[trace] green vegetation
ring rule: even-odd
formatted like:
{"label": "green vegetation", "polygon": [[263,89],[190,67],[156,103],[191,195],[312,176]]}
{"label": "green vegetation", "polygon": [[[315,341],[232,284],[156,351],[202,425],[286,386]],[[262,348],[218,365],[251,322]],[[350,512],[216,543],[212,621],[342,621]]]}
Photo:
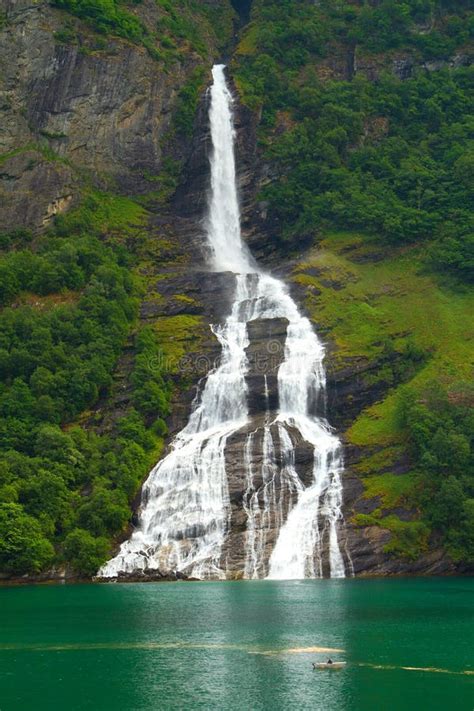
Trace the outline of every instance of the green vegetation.
{"label": "green vegetation", "polygon": [[[242,101],[262,114],[258,136],[263,157],[271,164],[270,178],[260,196],[267,201],[272,230],[284,254],[309,247],[309,256],[294,271],[293,280],[306,291],[306,307],[323,334],[328,333],[336,346],[331,365],[339,370],[353,363],[371,363],[364,375],[364,387],[380,394],[377,402],[360,413],[348,431],[349,440],[367,453],[356,468],[364,483],[366,498],[380,500],[372,514],[355,516],[356,524],[381,526],[392,533],[386,552],[414,558],[426,548],[430,534],[443,541],[454,560],[473,561],[473,518],[472,421],[468,417],[465,399],[473,365],[471,322],[474,302],[467,285],[474,279],[472,69],[467,58],[472,52],[474,14],[467,2],[429,0],[350,3],[337,0],[254,0],[250,24],[244,29],[232,67]],[[402,475],[391,472],[409,453],[413,471]],[[396,514],[398,506],[416,513],[418,520],[402,521]]]}
{"label": "green vegetation", "polygon": [[365,488],[364,497],[368,499],[375,497],[380,497],[381,505],[382,509],[390,509],[410,501],[418,483],[417,478],[412,474],[399,475],[387,473],[368,477],[365,481]]}
{"label": "green vegetation", "polygon": [[203,67],[198,67],[193,72],[179,94],[179,100],[174,120],[174,125],[178,131],[188,136],[192,134],[198,102],[205,84],[206,75]]}
{"label": "green vegetation", "polygon": [[113,34],[137,42],[142,41],[146,34],[146,29],[136,16],[120,7],[121,3],[116,0],[52,0],[51,4],[89,22],[97,32],[104,34]]}
{"label": "green vegetation", "polygon": [[65,559],[69,561],[73,570],[80,575],[93,576],[105,560],[109,552],[110,547],[107,538],[101,537],[95,537],[87,531],[83,529],[75,529],[67,535],[64,544],[64,553]]}
{"label": "green vegetation", "polygon": [[190,8],[196,12],[199,9],[196,3],[176,2],[169,0],[157,0],[157,3],[164,12],[158,23],[158,29],[161,35],[166,35],[168,48],[172,48],[176,49],[176,45],[179,41],[183,41],[187,42],[202,55],[206,55],[207,49],[199,30],[200,29],[194,18],[189,15]]}
{"label": "green vegetation", "polygon": [[[293,280],[307,287],[306,305],[324,332],[330,329],[338,347],[334,356],[336,368],[343,366],[345,359],[360,356],[376,360],[382,365],[395,361],[391,366],[398,377],[394,380],[385,372],[390,384],[401,377],[396,368],[396,361],[401,359],[404,364],[403,374],[425,382],[440,373],[447,376],[455,370],[459,378],[469,378],[472,358],[472,336],[469,325],[469,316],[474,306],[472,293],[465,287],[454,290],[440,284],[438,278],[424,270],[424,250],[413,248],[386,248],[381,252],[378,240],[351,233],[329,233],[295,270]],[[354,431],[355,444],[370,444],[370,436]]]}
{"label": "green vegetation", "polygon": [[138,411],[147,418],[154,418],[158,412],[160,416],[154,423],[154,429],[163,435],[166,431],[166,426],[162,418],[169,414],[169,403],[170,387],[164,376],[165,368],[164,352],[157,348],[157,340],[151,326],[141,329],[135,340],[135,364],[131,379],[134,388],[133,401]]}
{"label": "green vegetation", "polygon": [[43,159],[53,162],[58,162],[68,164],[67,160],[62,158],[50,148],[48,144],[44,141],[40,143],[32,143],[21,146],[0,156],[0,166],[13,157],[19,155],[30,154],[30,167],[32,167]]}
{"label": "green vegetation", "polygon": [[0,566],[3,571],[15,574],[28,572],[37,573],[52,561],[54,554],[54,548],[44,534],[38,521],[33,517],[26,515],[21,505],[14,503],[1,503],[0,508]]}
{"label": "green vegetation", "polygon": [[201,316],[196,316],[183,314],[183,315],[172,316],[161,319],[155,326],[155,331],[157,334],[158,340],[162,345],[163,356],[166,364],[166,371],[174,375],[186,377],[186,370],[191,364],[187,362],[186,358],[189,354],[189,348],[195,346],[196,352],[199,352],[199,348],[203,334],[203,324]]}
{"label": "green vegetation", "polygon": [[[380,506],[370,514],[356,514],[354,524],[361,526],[381,526],[393,534],[385,548],[385,552],[414,559],[426,548],[431,530],[437,534],[453,560],[470,564],[474,562],[474,438],[473,415],[474,391],[470,383],[455,382],[448,386],[432,381],[421,390],[413,386],[400,389],[397,400],[399,412],[399,433],[406,438],[416,474],[396,475],[389,473],[364,477],[365,498],[380,497]],[[384,515],[384,511],[401,505],[418,507],[422,515],[421,520],[402,521],[394,514]]]}
{"label": "green vegetation", "polygon": [[[472,68],[459,67],[427,71],[420,65],[428,59],[444,59],[464,45],[474,28],[474,15],[462,5],[432,2],[401,3],[390,0],[359,6],[327,0],[321,3],[257,0],[248,32],[244,36],[234,69],[243,100],[252,107],[262,107],[261,142],[278,175],[263,191],[281,241],[294,248],[311,241],[325,229],[361,229],[377,236],[380,242],[394,244],[431,241],[427,259],[432,267],[449,270],[462,279],[472,279],[474,257],[472,183],[473,150],[472,143]],[[356,53],[359,72],[345,81],[326,65],[326,57],[344,59],[350,51]],[[415,66],[410,77],[402,81],[390,71],[402,50]],[[369,67],[378,75],[376,82],[367,77]]]}
{"label": "green vegetation", "polygon": [[[390,553],[412,557],[422,551],[430,530],[440,537],[455,560],[473,561],[472,536],[472,503],[474,485],[472,428],[472,389],[469,384],[474,362],[471,316],[474,310],[474,294],[466,287],[454,289],[439,283],[439,278],[425,271],[425,249],[398,247],[385,248],[381,259],[379,240],[350,233],[328,234],[294,271],[293,280],[306,288],[306,307],[323,334],[328,332],[338,347],[330,363],[336,369],[345,368],[355,359],[371,363],[372,367],[364,377],[366,387],[380,386],[382,394],[377,403],[365,409],[353,422],[348,432],[349,441],[368,453],[355,468],[364,481],[366,499],[380,498],[374,513],[354,517],[358,525],[376,525],[392,531]],[[419,512],[420,521],[395,523],[400,520],[390,511],[401,507]],[[407,474],[394,474],[390,471],[407,451],[411,457],[412,471]],[[406,527],[414,523],[424,524],[420,531],[422,547],[414,548],[410,542],[416,527]],[[438,508],[444,503],[450,511]]]}
{"label": "green vegetation", "polygon": [[474,449],[473,444],[474,422],[473,408],[474,400],[474,388],[468,383],[457,382],[445,389],[439,382],[430,382],[419,399],[410,389],[404,390],[400,405],[402,423],[408,435],[412,453],[423,482],[421,501],[427,519],[435,529],[442,532],[443,538],[452,557],[456,560],[474,561]]}
{"label": "green vegetation", "polygon": [[389,531],[391,535],[389,542],[384,547],[384,552],[394,556],[412,560],[416,560],[421,554],[427,550],[430,532],[430,528],[422,521],[403,521],[397,516],[393,514],[383,517],[380,510],[376,510],[371,514],[358,514],[353,518],[356,525],[365,527],[372,526],[377,526],[385,529]]}
{"label": "green vegetation", "polygon": [[[211,45],[223,46],[231,35],[233,14],[230,5],[228,9],[214,8],[197,0],[155,0],[156,8],[155,13],[140,12],[141,0],[51,0],[51,5],[63,10],[84,21],[93,31],[102,35],[119,37],[144,46],[153,58],[168,65],[181,60],[192,50],[204,58],[208,56]],[[67,24],[55,36],[56,42],[70,44],[76,41],[76,30]]]}
{"label": "green vegetation", "polygon": [[141,329],[134,338],[131,402],[107,431],[95,432],[92,423],[101,416],[90,411],[113,389],[113,371],[134,326],[141,283],[133,276],[131,252],[140,237],[146,215],[142,207],[127,199],[92,192],[75,211],[59,219],[53,233],[32,242],[29,233],[20,232],[4,236],[0,243],[9,250],[0,257],[1,291],[0,340],[0,501],[0,568],[8,573],[40,572],[52,564],[68,563],[78,574],[91,575],[109,554],[112,539],[126,530],[130,515],[130,505],[144,476],[159,455],[166,427],[163,419],[168,414],[170,389],[162,370],[163,359],[155,334],[149,329]]}

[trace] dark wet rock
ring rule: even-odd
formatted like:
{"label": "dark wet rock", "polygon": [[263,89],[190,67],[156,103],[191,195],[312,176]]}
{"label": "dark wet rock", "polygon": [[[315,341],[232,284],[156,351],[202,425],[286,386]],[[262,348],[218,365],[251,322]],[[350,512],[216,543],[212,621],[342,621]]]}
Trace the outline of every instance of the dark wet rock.
{"label": "dark wet rock", "polygon": [[379,362],[362,357],[347,359],[345,367],[333,368],[331,357],[331,349],[328,349],[328,354],[326,358],[327,376],[327,410],[331,424],[338,430],[342,430],[349,426],[363,409],[373,403],[379,401],[390,386],[390,383],[381,379],[370,378],[371,375],[376,375],[380,367]]}
{"label": "dark wet rock", "polygon": [[[369,358],[362,356],[343,358],[338,357],[337,347],[328,339],[326,344],[327,405],[330,423],[339,431],[344,431],[364,409],[376,402],[382,400],[393,385],[394,372],[398,373],[398,382],[402,382],[404,378],[409,378],[411,372],[409,367],[404,367],[404,354],[394,351]],[[319,335],[325,338],[330,335],[320,331]]]}
{"label": "dark wet rock", "polygon": [[248,372],[246,376],[248,391],[248,406],[250,415],[267,412],[275,412],[278,408],[278,386],[277,377],[279,368],[284,359],[284,353],[288,321],[280,318],[260,319],[249,322],[247,328],[249,344],[246,350],[248,361]]}
{"label": "dark wet rock", "polygon": [[[249,491],[257,491],[259,504],[263,510],[263,495],[272,496],[269,482],[273,480],[275,484],[275,492],[279,505],[272,508],[265,522],[264,566],[260,572],[261,577],[268,572],[268,561],[276,541],[282,521],[277,520],[278,510],[283,514],[283,522],[287,511],[296,503],[296,491],[290,492],[281,486],[281,471],[288,463],[282,450],[278,426],[272,423],[269,413],[254,414],[247,425],[229,438],[226,449],[226,464],[231,512],[229,532],[224,545],[222,558],[230,577],[242,575],[246,556],[247,526],[248,519],[244,504]],[[290,428],[289,433],[294,449],[294,465],[299,477],[306,487],[313,482],[313,447],[302,439],[299,432]],[[268,445],[270,436],[272,444],[272,457],[268,461],[268,452],[264,457],[264,447]]]}
{"label": "dark wet rock", "polygon": [[382,501],[380,495],[372,498],[360,498],[356,501],[353,509],[354,513],[369,514],[373,512],[376,509],[380,508]]}
{"label": "dark wet rock", "polygon": [[346,529],[347,533],[348,547],[351,553],[354,574],[362,576],[425,575],[447,575],[456,573],[456,567],[443,551],[437,548],[421,555],[418,559],[414,560],[407,558],[398,558],[388,555],[383,549],[389,543],[391,536],[390,532],[378,526],[360,528],[354,527],[349,524]]}
{"label": "dark wet rock", "polygon": [[350,511],[354,504],[362,495],[364,491],[364,487],[359,477],[358,477],[352,472],[350,468],[346,468],[343,474],[344,500],[344,507],[346,511]]}
{"label": "dark wet rock", "polygon": [[209,92],[205,91],[201,99],[198,109],[195,129],[182,173],[182,178],[173,198],[173,212],[183,218],[193,218],[198,221],[202,220],[205,214],[207,206],[207,200],[210,184],[209,156],[211,149],[211,140],[208,114],[209,108]]}
{"label": "dark wet rock", "polygon": [[402,506],[398,506],[390,510],[390,513],[398,517],[402,521],[407,522],[415,520],[417,517],[417,511],[414,509],[408,509]]}
{"label": "dark wet rock", "polygon": [[133,573],[121,572],[115,577],[111,578],[94,578],[95,582],[106,583],[137,583],[160,582],[173,582],[181,580],[184,581],[193,579],[178,571],[162,571],[158,569],[135,570]]}

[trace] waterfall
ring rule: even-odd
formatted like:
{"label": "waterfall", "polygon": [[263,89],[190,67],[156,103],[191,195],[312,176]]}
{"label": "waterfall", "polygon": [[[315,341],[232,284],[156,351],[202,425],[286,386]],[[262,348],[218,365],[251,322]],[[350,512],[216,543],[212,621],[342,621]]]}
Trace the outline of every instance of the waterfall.
{"label": "waterfall", "polygon": [[247,273],[255,270],[256,266],[245,244],[241,239],[240,224],[240,213],[237,192],[235,162],[233,146],[234,140],[234,131],[231,107],[233,102],[232,96],[227,86],[223,66],[219,64],[213,68],[213,85],[211,89],[211,99],[209,115],[211,131],[212,151],[210,160],[211,176],[211,186],[207,224],[208,246],[211,252],[211,263],[216,271],[231,271],[235,273]]}
{"label": "waterfall", "polygon": [[[168,455],[152,470],[144,486],[138,527],[116,556],[102,567],[98,576],[113,577],[122,572],[159,568],[163,571],[178,571],[197,578],[225,578],[227,571],[223,547],[229,533],[231,515],[226,468],[226,446],[231,436],[252,426],[247,403],[248,344],[247,324],[252,320],[282,318],[288,323],[283,361],[278,370],[279,411],[270,414],[267,375],[263,375],[267,410],[263,426],[247,434],[241,465],[245,489],[242,506],[246,515],[245,558],[241,573],[246,578],[292,579],[322,576],[325,549],[330,576],[343,577],[346,571],[339,544],[342,498],[341,472],[343,467],[341,445],[325,420],[316,414],[316,404],[325,387],[324,350],[307,318],[302,316],[283,283],[259,269],[241,237],[234,153],[233,99],[226,83],[224,65],[215,65],[209,111],[212,145],[210,160],[211,184],[207,222],[207,241],[209,261],[215,271],[234,273],[235,291],[231,312],[223,324],[211,327],[222,348],[221,362],[208,376],[185,428],[174,438]],[[295,466],[294,444],[296,440],[307,442],[314,452],[310,485],[304,486]],[[261,451],[261,466],[255,467],[251,460],[258,446]]]}

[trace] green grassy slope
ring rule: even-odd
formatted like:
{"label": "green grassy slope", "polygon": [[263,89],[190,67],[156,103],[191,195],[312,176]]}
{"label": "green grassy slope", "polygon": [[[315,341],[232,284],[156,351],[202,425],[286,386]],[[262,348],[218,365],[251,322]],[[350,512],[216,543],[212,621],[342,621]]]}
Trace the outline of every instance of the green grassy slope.
{"label": "green grassy slope", "polygon": [[[385,395],[379,401],[363,410],[346,432],[347,443],[361,448],[364,454],[353,468],[364,482],[366,498],[381,497],[381,505],[371,516],[357,515],[354,522],[364,525],[380,525],[397,532],[400,527],[410,527],[388,511],[399,506],[418,510],[423,527],[416,523],[416,538],[402,541],[394,535],[393,553],[415,556],[425,548],[427,532],[441,528],[450,551],[456,559],[469,559],[473,555],[469,516],[472,498],[472,480],[470,456],[456,469],[456,452],[450,452],[450,446],[460,446],[456,438],[447,443],[448,462],[439,461],[427,466],[411,427],[419,425],[419,420],[410,416],[410,408],[420,407],[431,413],[434,422],[430,432],[420,432],[429,449],[430,439],[440,428],[462,437],[461,446],[472,434],[466,411],[473,402],[471,379],[474,366],[474,329],[472,325],[474,295],[471,289],[442,279],[426,270],[423,250],[416,247],[380,251],[380,243],[375,239],[352,233],[333,233],[325,236],[317,248],[309,252],[293,271],[291,280],[304,288],[306,309],[322,334],[334,344],[328,366],[336,372],[354,362],[369,362],[376,366],[366,377],[367,388],[379,382]],[[432,498],[436,498],[453,473],[463,485],[446,516],[439,525]],[[404,474],[391,473],[402,456],[409,454],[412,470]],[[463,522],[461,534],[456,521],[457,514]],[[451,421],[446,425],[446,410],[451,410]],[[434,457],[436,447],[430,447]]]}

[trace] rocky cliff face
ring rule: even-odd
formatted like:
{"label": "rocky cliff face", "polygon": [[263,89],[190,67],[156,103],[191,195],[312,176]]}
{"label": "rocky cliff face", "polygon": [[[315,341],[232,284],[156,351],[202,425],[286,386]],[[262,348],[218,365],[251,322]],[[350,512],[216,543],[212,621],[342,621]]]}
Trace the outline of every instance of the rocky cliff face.
{"label": "rocky cliff face", "polygon": [[[209,38],[209,57],[204,57],[189,49],[169,66],[152,58],[145,47],[111,36],[104,38],[93,32],[87,25],[44,2],[1,0],[0,9],[3,18],[0,30],[0,51],[2,58],[0,85],[2,120],[0,131],[0,200],[3,205],[0,215],[0,230],[22,227],[40,229],[48,225],[55,214],[61,213],[77,203],[81,186],[86,180],[102,187],[134,194],[157,190],[157,177],[162,169],[164,136],[174,150],[174,158],[180,159],[187,146],[185,135],[178,141],[172,141],[172,121],[181,90],[196,67],[210,68],[212,54],[218,51]],[[149,26],[155,25],[160,16],[157,4],[151,1],[140,4],[139,12]]]}

